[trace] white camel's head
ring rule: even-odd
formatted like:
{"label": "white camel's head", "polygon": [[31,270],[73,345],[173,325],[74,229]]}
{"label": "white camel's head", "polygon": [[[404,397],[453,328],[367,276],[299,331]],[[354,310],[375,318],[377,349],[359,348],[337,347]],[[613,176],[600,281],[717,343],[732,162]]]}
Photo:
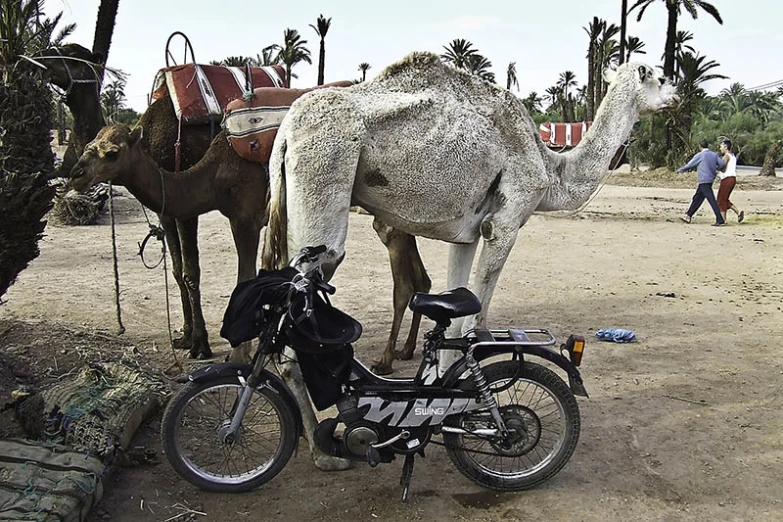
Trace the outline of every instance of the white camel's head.
{"label": "white camel's head", "polygon": [[658,73],[649,65],[639,62],[630,62],[619,66],[616,70],[608,69],[604,72],[604,80],[619,90],[616,94],[629,95],[634,97],[635,103],[641,114],[651,113],[674,104],[677,100],[676,87],[663,75]]}

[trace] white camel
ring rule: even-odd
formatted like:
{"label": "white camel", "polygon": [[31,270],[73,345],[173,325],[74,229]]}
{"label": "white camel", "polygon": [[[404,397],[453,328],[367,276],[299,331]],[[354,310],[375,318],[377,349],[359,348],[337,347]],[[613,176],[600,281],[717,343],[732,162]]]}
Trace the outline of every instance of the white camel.
{"label": "white camel", "polygon": [[[675,102],[675,88],[648,65],[631,62],[603,75],[610,85],[589,132],[575,149],[563,154],[552,153],[542,142],[534,123],[521,101],[508,91],[446,65],[434,54],[414,53],[384,70],[376,79],[345,90],[330,89],[309,94],[294,102],[277,135],[270,164],[270,225],[263,252],[266,267],[280,266],[304,246],[325,244],[329,249],[318,262],[329,278],[344,257],[350,205],[360,205],[387,224],[406,233],[451,242],[447,281],[448,289],[467,285],[479,238],[484,240],[472,288],[483,308],[476,316],[453,322],[446,335],[453,336],[484,325],[493,291],[519,231],[535,210],[574,210],[588,199],[606,173],[611,159],[630,134],[639,117]],[[303,410],[306,432],[312,435],[316,420],[310,407]],[[302,405],[307,404],[302,383],[290,382]],[[454,361],[448,352],[439,355],[441,372]],[[327,460],[316,450],[316,464],[323,468]]]}

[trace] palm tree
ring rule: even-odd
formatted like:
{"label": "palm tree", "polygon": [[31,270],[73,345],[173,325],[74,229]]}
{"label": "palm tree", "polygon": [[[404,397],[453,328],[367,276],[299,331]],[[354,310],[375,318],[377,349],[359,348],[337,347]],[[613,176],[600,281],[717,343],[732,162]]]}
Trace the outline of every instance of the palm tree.
{"label": "palm tree", "polygon": [[606,22],[595,16],[587,28],[583,28],[588,35],[589,39],[589,43],[587,56],[588,62],[587,105],[585,118],[591,120],[594,114],[596,105],[595,100],[596,87],[600,84],[600,69],[597,65],[597,54],[598,40]]}
{"label": "palm tree", "polygon": [[626,44],[627,23],[627,19],[628,9],[627,0],[621,0],[621,20],[620,33],[619,56],[619,65],[624,63]]}
{"label": "palm tree", "polygon": [[474,48],[472,43],[463,39],[454,39],[448,46],[444,46],[446,52],[440,56],[441,60],[452,65],[457,68],[462,69],[468,69],[468,61],[470,57],[478,54],[478,51]]}
{"label": "palm tree", "polygon": [[512,86],[516,86],[519,91],[519,86],[516,69],[516,62],[510,62],[507,68],[507,78],[506,89],[510,91]]}
{"label": "palm tree", "polygon": [[719,94],[721,100],[724,101],[725,105],[729,110],[729,116],[741,113],[747,109],[749,105],[749,100],[748,93],[743,84],[736,82],[731,84],[728,88],[724,88]]}
{"label": "palm tree", "polygon": [[632,54],[647,54],[643,49],[646,44],[637,37],[633,36],[629,36],[627,40],[626,47],[626,62],[630,61]]}
{"label": "palm tree", "polygon": [[257,67],[276,65],[280,63],[279,54],[280,46],[276,44],[271,45],[263,48],[261,54],[257,54],[253,65]]}
{"label": "palm tree", "polygon": [[573,115],[569,113],[571,102],[568,91],[570,87],[576,87],[578,84],[575,75],[572,71],[565,71],[560,74],[557,86],[561,88],[563,92],[563,99],[564,101],[562,109],[563,117],[563,121],[570,121]]}
{"label": "palm tree", "polygon": [[[682,10],[685,10],[693,19],[697,19],[699,8],[709,14],[722,25],[723,22],[719,12],[716,7],[709,3],[702,0],[663,0],[666,5],[668,15],[667,32],[664,55],[664,75],[674,79],[675,75],[676,46],[675,42],[677,37],[677,24],[679,16]],[[640,8],[636,21],[640,21],[648,7],[659,0],[637,0],[630,10],[632,11],[638,7]]]}
{"label": "palm tree", "polygon": [[285,65],[286,71],[286,86],[290,88],[291,84],[292,70],[293,66],[302,61],[312,64],[309,50],[305,46],[308,41],[302,40],[297,30],[288,28],[284,32],[284,43],[279,52],[279,60]]}
{"label": "palm tree", "polygon": [[213,62],[216,65],[220,65],[230,67],[244,67],[249,64],[252,66],[256,64],[256,59],[251,57],[243,56],[230,56],[217,63]]}
{"label": "palm tree", "polygon": [[705,82],[716,79],[725,79],[726,77],[713,71],[720,66],[720,64],[703,56],[686,51],[678,57],[681,67],[681,73],[678,83],[678,90],[679,100],[670,113],[667,123],[667,140],[666,147],[670,152],[670,166],[680,162],[683,154],[687,151],[693,118],[699,106],[706,96],[706,91],[700,86]]}
{"label": "palm tree", "polygon": [[126,99],[124,91],[126,83],[123,79],[117,79],[104,86],[101,95],[101,104],[103,108],[106,120],[109,124],[113,124],[117,122],[117,115],[124,107]]}
{"label": "palm tree", "polygon": [[560,110],[562,106],[562,89],[556,85],[548,88],[545,90],[546,95],[545,99],[549,101],[549,106],[547,112],[553,115],[557,114]]}
{"label": "palm tree", "polygon": [[608,68],[617,64],[619,56],[619,47],[618,42],[613,38],[621,29],[614,24],[607,24],[605,23],[602,28],[601,35],[598,45],[598,57],[599,69],[597,73],[600,80],[597,85],[600,87],[597,92],[595,106],[598,107],[606,94],[608,88],[608,84],[602,80],[603,71]]}
{"label": "palm tree", "polygon": [[[102,63],[107,64],[109,52],[118,9],[119,0],[101,0],[99,6],[95,30],[93,45],[93,53],[99,54],[102,58]],[[98,72],[101,80],[103,79],[104,69],[100,68]]]}
{"label": "palm tree", "polygon": [[364,63],[360,63],[358,68],[359,70],[362,74],[361,82],[367,81],[366,80],[366,76],[367,72],[371,67],[369,63],[363,62]]}
{"label": "palm tree", "polygon": [[318,76],[317,85],[324,85],[325,51],[325,38],[330,27],[331,23],[331,18],[326,19],[321,13],[317,20],[317,25],[309,24],[317,33],[320,39],[319,59],[318,68]]}
{"label": "palm tree", "polygon": [[476,54],[472,54],[467,58],[466,69],[468,72],[494,84],[495,80],[495,74],[488,70],[492,67],[492,62],[482,55],[477,53]]}
{"label": "palm tree", "polygon": [[54,190],[47,181],[54,169],[54,158],[50,144],[53,106],[50,93],[41,68],[23,57],[31,57],[48,46],[55,22],[43,19],[43,0],[0,0],[0,127],[3,131],[0,135],[0,240],[0,298],[4,295],[22,270],[39,255],[38,242],[47,223],[43,218],[52,206]]}
{"label": "palm tree", "polygon": [[531,114],[533,114],[541,112],[541,107],[542,99],[536,91],[531,91],[522,101],[523,104]]}

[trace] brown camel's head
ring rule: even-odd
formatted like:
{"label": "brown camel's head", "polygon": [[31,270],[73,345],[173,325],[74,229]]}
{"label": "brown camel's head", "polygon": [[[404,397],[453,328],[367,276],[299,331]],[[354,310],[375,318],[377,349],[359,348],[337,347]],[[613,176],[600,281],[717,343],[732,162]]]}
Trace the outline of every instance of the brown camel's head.
{"label": "brown camel's head", "polygon": [[82,155],[72,170],[70,176],[72,189],[81,192],[98,183],[121,180],[122,175],[132,171],[131,167],[142,144],[143,128],[139,125],[132,130],[125,124],[119,124],[104,127],[100,130],[94,140],[87,144]]}
{"label": "brown camel's head", "polygon": [[60,46],[48,48],[35,59],[46,66],[50,82],[56,86],[66,91],[70,90],[75,84],[97,84],[100,76],[100,69],[103,65],[103,56],[99,53],[94,53],[79,44],[68,44]]}

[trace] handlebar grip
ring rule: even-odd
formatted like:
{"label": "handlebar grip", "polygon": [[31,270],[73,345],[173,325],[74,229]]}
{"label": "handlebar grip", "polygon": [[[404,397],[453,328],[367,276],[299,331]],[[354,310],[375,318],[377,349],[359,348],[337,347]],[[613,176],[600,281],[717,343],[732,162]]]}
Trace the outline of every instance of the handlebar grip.
{"label": "handlebar grip", "polygon": [[324,245],[318,245],[320,246],[310,247],[306,247],[307,255],[310,256],[316,256],[326,252],[328,248]]}
{"label": "handlebar grip", "polygon": [[335,287],[319,279],[316,284],[318,288],[319,289],[331,295],[335,293],[336,289]]}

